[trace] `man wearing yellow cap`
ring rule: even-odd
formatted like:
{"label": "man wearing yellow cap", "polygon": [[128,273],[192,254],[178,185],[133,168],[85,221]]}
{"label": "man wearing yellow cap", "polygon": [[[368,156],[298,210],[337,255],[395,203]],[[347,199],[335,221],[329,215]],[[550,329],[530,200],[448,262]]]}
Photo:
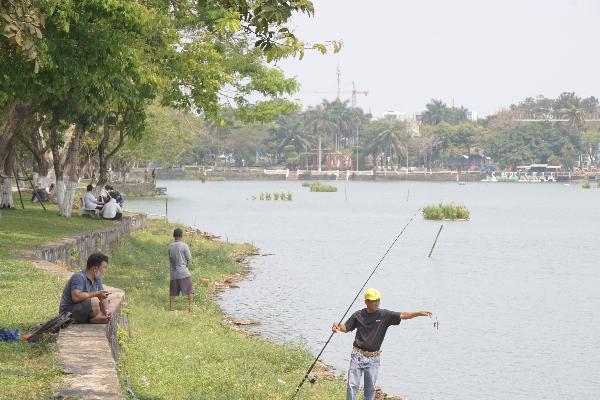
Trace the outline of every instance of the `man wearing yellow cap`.
{"label": "man wearing yellow cap", "polygon": [[375,400],[375,384],[377,379],[380,363],[380,348],[385,336],[388,327],[392,325],[399,325],[401,321],[421,316],[432,316],[431,311],[401,312],[395,312],[379,308],[381,293],[377,290],[369,287],[364,294],[366,307],[356,312],[344,323],[333,322],[332,331],[350,332],[356,329],[356,334],[351,355],[347,384],[347,400],[353,400],[357,398],[362,377],[364,372],[364,400]]}

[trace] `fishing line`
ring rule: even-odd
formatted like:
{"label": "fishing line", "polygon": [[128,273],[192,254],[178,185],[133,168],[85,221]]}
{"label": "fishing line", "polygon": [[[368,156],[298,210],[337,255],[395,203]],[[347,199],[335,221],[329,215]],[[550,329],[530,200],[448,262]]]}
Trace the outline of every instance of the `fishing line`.
{"label": "fishing line", "polygon": [[[421,208],[420,207],[405,225],[385,252],[357,293],[355,297],[340,319],[339,318],[340,324],[358,298],[370,279],[375,273],[387,255],[402,235],[406,229],[414,219],[420,212]],[[332,332],[323,347],[318,354],[315,359],[306,372],[302,380],[296,388],[292,398],[293,400],[302,386],[307,379],[313,383],[314,383],[316,379],[309,379],[308,376],[313,369],[319,358],[329,343],[335,332]]]}

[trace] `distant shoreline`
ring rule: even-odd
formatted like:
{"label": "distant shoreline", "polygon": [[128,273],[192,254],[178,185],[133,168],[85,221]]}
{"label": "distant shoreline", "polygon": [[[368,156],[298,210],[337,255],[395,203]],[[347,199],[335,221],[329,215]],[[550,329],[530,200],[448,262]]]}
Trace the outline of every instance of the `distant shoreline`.
{"label": "distant shoreline", "polygon": [[[363,181],[413,181],[436,182],[479,182],[493,175],[474,171],[463,172],[451,171],[414,171],[408,172],[400,170],[354,171],[331,170],[325,171],[311,171],[280,169],[270,169],[272,170],[254,168],[208,169],[194,166],[175,169],[165,169],[157,170],[157,179],[164,180],[235,181],[269,181],[274,180],[279,181],[316,180]],[[596,172],[575,174],[566,172],[560,172],[553,176],[555,182],[566,182],[590,180],[596,182]],[[514,172],[498,171],[493,174],[501,181],[500,176],[514,176]],[[530,179],[536,176],[529,174]],[[537,176],[551,176],[547,174]]]}

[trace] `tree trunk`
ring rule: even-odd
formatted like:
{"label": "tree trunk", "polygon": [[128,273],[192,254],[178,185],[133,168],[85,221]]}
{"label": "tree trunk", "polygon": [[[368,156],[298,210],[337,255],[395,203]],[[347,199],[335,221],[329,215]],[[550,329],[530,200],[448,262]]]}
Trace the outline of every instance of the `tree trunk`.
{"label": "tree trunk", "polygon": [[59,207],[62,206],[64,200],[65,194],[65,183],[63,179],[61,179],[56,181],[55,190],[56,196],[56,200],[59,205]]}
{"label": "tree trunk", "polygon": [[56,195],[56,200],[59,206],[59,215],[62,215],[60,210],[62,206],[65,195],[65,189],[64,172],[61,154],[61,150],[58,129],[60,118],[58,114],[54,111],[52,120],[50,124],[49,144],[52,156],[52,159],[56,181],[55,191]]}
{"label": "tree trunk", "polygon": [[52,159],[47,153],[49,149],[43,137],[41,128],[44,123],[45,119],[44,117],[38,117],[35,125],[31,132],[28,134],[21,132],[18,136],[18,140],[25,145],[32,155],[33,159],[33,182],[36,183],[40,179],[45,187],[49,186],[48,178],[49,172],[52,166]]}
{"label": "tree trunk", "polygon": [[78,184],[78,180],[69,180],[64,184],[65,188],[64,192],[64,196],[60,205],[59,215],[66,216],[64,217],[71,218],[72,208],[75,200],[75,194]]}
{"label": "tree trunk", "polygon": [[99,164],[99,170],[98,181],[97,186],[104,186],[108,180],[108,160],[106,156],[106,150],[110,137],[110,129],[105,118],[103,126],[103,136],[97,147],[98,158]]}
{"label": "tree trunk", "polygon": [[12,176],[17,154],[16,143],[17,145],[17,136],[22,127],[24,120],[31,114],[32,104],[25,104],[14,101],[7,106],[6,116],[0,127],[0,175],[3,179],[2,190],[2,198],[0,201],[0,208],[13,208],[12,189]]}
{"label": "tree trunk", "polygon": [[4,178],[0,195],[0,208],[13,208],[14,206],[13,198],[12,193],[12,186],[13,178],[6,176]]}
{"label": "tree trunk", "polygon": [[76,189],[79,182],[79,175],[80,171],[79,166],[79,158],[82,139],[85,131],[81,125],[77,125],[68,148],[64,166],[64,170],[63,179],[66,174],[67,179],[63,181],[65,186],[64,196],[59,208],[59,215],[60,215],[70,218]]}

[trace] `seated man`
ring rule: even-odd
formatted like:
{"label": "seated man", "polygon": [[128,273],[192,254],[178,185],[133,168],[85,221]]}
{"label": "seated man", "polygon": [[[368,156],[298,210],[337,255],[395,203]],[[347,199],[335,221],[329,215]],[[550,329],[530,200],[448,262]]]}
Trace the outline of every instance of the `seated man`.
{"label": "seated man", "polygon": [[114,192],[110,192],[110,200],[105,204],[103,208],[102,215],[103,219],[112,220],[117,220],[121,219],[122,215],[122,209],[116,201]]}
{"label": "seated man", "polygon": [[33,190],[32,191],[32,196],[31,201],[34,202],[42,201],[47,201],[48,199],[48,194],[47,190],[43,186],[41,182],[38,182],[35,189]]}
{"label": "seated man", "polygon": [[107,298],[111,292],[103,289],[102,278],[108,267],[108,257],[101,252],[92,253],[88,258],[85,271],[80,271],[72,275],[64,288],[60,303],[59,313],[71,312],[73,320],[78,323],[91,323],[104,324],[110,322],[112,315]]}
{"label": "seated man", "polygon": [[85,194],[83,198],[84,202],[84,209],[87,210],[95,210],[97,209],[101,210],[103,206],[103,203],[97,200],[96,199],[92,192],[93,188],[93,187],[90,183],[86,188],[87,192]]}
{"label": "seated man", "polygon": [[109,191],[109,195],[115,198],[116,201],[118,205],[122,208],[123,208],[124,202],[124,195],[115,189],[111,186]]}

